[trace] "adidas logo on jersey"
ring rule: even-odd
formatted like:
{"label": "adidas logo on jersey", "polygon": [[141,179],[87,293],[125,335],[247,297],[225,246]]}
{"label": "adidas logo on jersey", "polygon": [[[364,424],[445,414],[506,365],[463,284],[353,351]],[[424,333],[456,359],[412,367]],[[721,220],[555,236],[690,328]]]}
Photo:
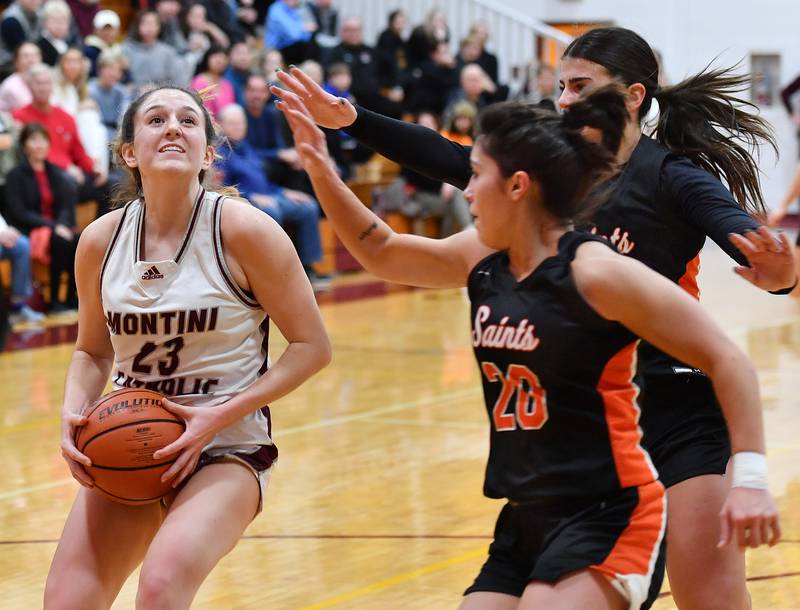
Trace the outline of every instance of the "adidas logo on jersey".
{"label": "adidas logo on jersey", "polygon": [[155,265],[152,265],[141,277],[142,280],[151,280],[162,279],[165,277],[159,271]]}

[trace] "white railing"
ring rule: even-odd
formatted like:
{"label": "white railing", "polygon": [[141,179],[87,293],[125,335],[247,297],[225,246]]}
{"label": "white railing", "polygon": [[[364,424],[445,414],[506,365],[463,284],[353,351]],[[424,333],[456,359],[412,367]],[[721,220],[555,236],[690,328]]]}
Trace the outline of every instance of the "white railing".
{"label": "white railing", "polygon": [[550,58],[560,56],[560,51],[571,39],[568,35],[540,21],[525,13],[508,7],[500,0],[335,0],[335,5],[339,8],[340,24],[345,16],[356,15],[362,18],[364,28],[364,39],[367,44],[374,44],[380,32],[386,27],[388,13],[400,7],[408,17],[409,23],[412,27],[421,23],[432,8],[439,7],[446,12],[451,33],[452,48],[456,53],[459,42],[468,32],[471,25],[477,21],[486,21],[491,34],[487,48],[498,57],[500,81],[508,81],[513,67],[524,66],[536,60],[537,37],[549,51]]}

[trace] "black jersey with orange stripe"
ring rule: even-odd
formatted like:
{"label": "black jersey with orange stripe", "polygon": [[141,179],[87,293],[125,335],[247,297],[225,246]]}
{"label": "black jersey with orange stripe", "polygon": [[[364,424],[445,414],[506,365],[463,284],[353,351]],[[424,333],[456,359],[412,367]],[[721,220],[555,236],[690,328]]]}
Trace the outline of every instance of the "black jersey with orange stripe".
{"label": "black jersey with orange stripe", "polygon": [[583,232],[567,232],[559,241],[557,254],[544,260],[529,276],[518,282],[510,272],[507,253],[500,252],[490,255],[475,266],[468,279],[472,321],[472,342],[482,376],[484,395],[491,424],[491,441],[484,488],[486,496],[521,501],[560,499],[579,496],[603,496],[621,489],[646,484],[658,478],[646,452],[640,445],[639,410],[636,401],[638,390],[634,383],[638,338],[620,324],[603,318],[580,296],[570,269],[577,248],[585,242],[604,240]]}
{"label": "black jersey with orange stripe", "polygon": [[[633,257],[678,284],[693,296],[699,298],[697,279],[700,265],[700,252],[708,235],[740,264],[747,265],[746,259],[728,240],[730,232],[742,233],[756,229],[758,224],[740,208],[719,180],[684,157],[677,156],[653,139],[643,136],[626,164],[613,180],[613,190],[607,202],[593,214],[591,230],[609,240],[620,253]],[[641,371],[646,374],[684,372],[692,369],[643,341],[639,354]]]}

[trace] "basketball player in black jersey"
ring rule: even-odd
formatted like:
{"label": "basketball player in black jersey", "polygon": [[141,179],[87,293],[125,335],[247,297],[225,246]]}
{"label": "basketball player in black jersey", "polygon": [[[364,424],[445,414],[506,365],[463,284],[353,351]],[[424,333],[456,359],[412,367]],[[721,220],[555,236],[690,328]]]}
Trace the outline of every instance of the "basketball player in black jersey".
{"label": "basketball player in black jersey", "polygon": [[[666,522],[665,491],[640,440],[635,376],[637,335],[709,373],[730,426],[736,481],[721,512],[721,546],[775,544],[779,535],[776,510],[766,488],[766,466],[757,379],[749,361],[687,293],[635,260],[617,255],[601,238],[568,230],[600,175],[612,168],[627,117],[625,95],[611,85],[574,104],[562,118],[551,112],[516,103],[495,105],[483,114],[476,146],[471,151],[471,177],[465,193],[477,228],[440,240],[395,233],[355,197],[339,179],[327,153],[324,136],[297,98],[279,103],[294,133],[296,146],[322,206],[344,244],[370,272],[391,281],[429,287],[468,287],[472,308],[472,341],[482,374],[491,440],[484,489],[486,496],[509,499],[498,520],[488,559],[463,601],[462,610],[557,608],[648,608],[658,591],[664,568],[656,561]],[[581,135],[587,126],[598,130],[602,144],[591,144]]]}
{"label": "basketball player in black jersey", "polygon": [[[634,32],[620,28],[599,28],[576,39],[565,52],[560,69],[564,90],[559,103],[568,108],[583,89],[618,81],[628,89],[630,116],[617,157],[621,170],[613,181],[610,199],[591,216],[592,230],[609,240],[619,252],[637,259],[697,296],[698,255],[707,235],[741,265],[735,271],[759,288],[786,294],[796,282],[796,269],[787,238],[774,239],[748,212],[764,213],[755,161],[740,143],[773,142],[762,120],[741,110],[733,92],[749,83],[746,77],[734,77],[726,70],[702,73],[666,89],[658,86],[658,64],[650,46]],[[726,470],[730,456],[729,435],[706,373],[668,357],[645,343],[640,350],[642,425],[645,443],[669,493],[668,566],[671,590],[680,610],[746,610],[750,605],[745,578],[744,552],[732,546],[718,550],[718,514],[730,485]],[[443,138],[438,134],[358,108],[327,94],[296,69],[278,75],[290,91],[273,89],[275,94],[291,102],[295,94],[301,97],[316,121],[326,127],[343,129],[381,154],[424,175],[464,188],[470,176],[469,149]],[[642,136],[641,124],[655,98],[662,112],[656,140]],[[729,130],[732,139],[714,130],[719,126]],[[735,197],[718,180],[723,175]]]}

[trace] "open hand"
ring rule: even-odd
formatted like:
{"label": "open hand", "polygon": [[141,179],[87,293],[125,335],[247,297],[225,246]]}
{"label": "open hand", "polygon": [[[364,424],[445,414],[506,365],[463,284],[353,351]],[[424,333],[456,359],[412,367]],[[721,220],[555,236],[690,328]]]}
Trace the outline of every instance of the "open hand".
{"label": "open hand", "polygon": [[792,246],[784,233],[779,233],[777,237],[770,232],[766,227],[762,226],[755,231],[749,231],[743,235],[735,234],[730,234],[729,239],[747,259],[749,267],[735,267],[734,271],[749,282],[763,290],[772,291],[788,288],[795,284],[797,280],[797,272],[795,259]]}
{"label": "open hand", "polygon": [[270,91],[278,98],[289,103],[291,107],[296,108],[291,102],[295,100],[301,102],[314,122],[323,127],[331,129],[340,129],[352,124],[357,119],[357,112],[354,106],[345,98],[337,97],[327,92],[300,69],[293,66],[288,72],[281,70],[277,70],[277,76],[287,89],[271,86]]}

